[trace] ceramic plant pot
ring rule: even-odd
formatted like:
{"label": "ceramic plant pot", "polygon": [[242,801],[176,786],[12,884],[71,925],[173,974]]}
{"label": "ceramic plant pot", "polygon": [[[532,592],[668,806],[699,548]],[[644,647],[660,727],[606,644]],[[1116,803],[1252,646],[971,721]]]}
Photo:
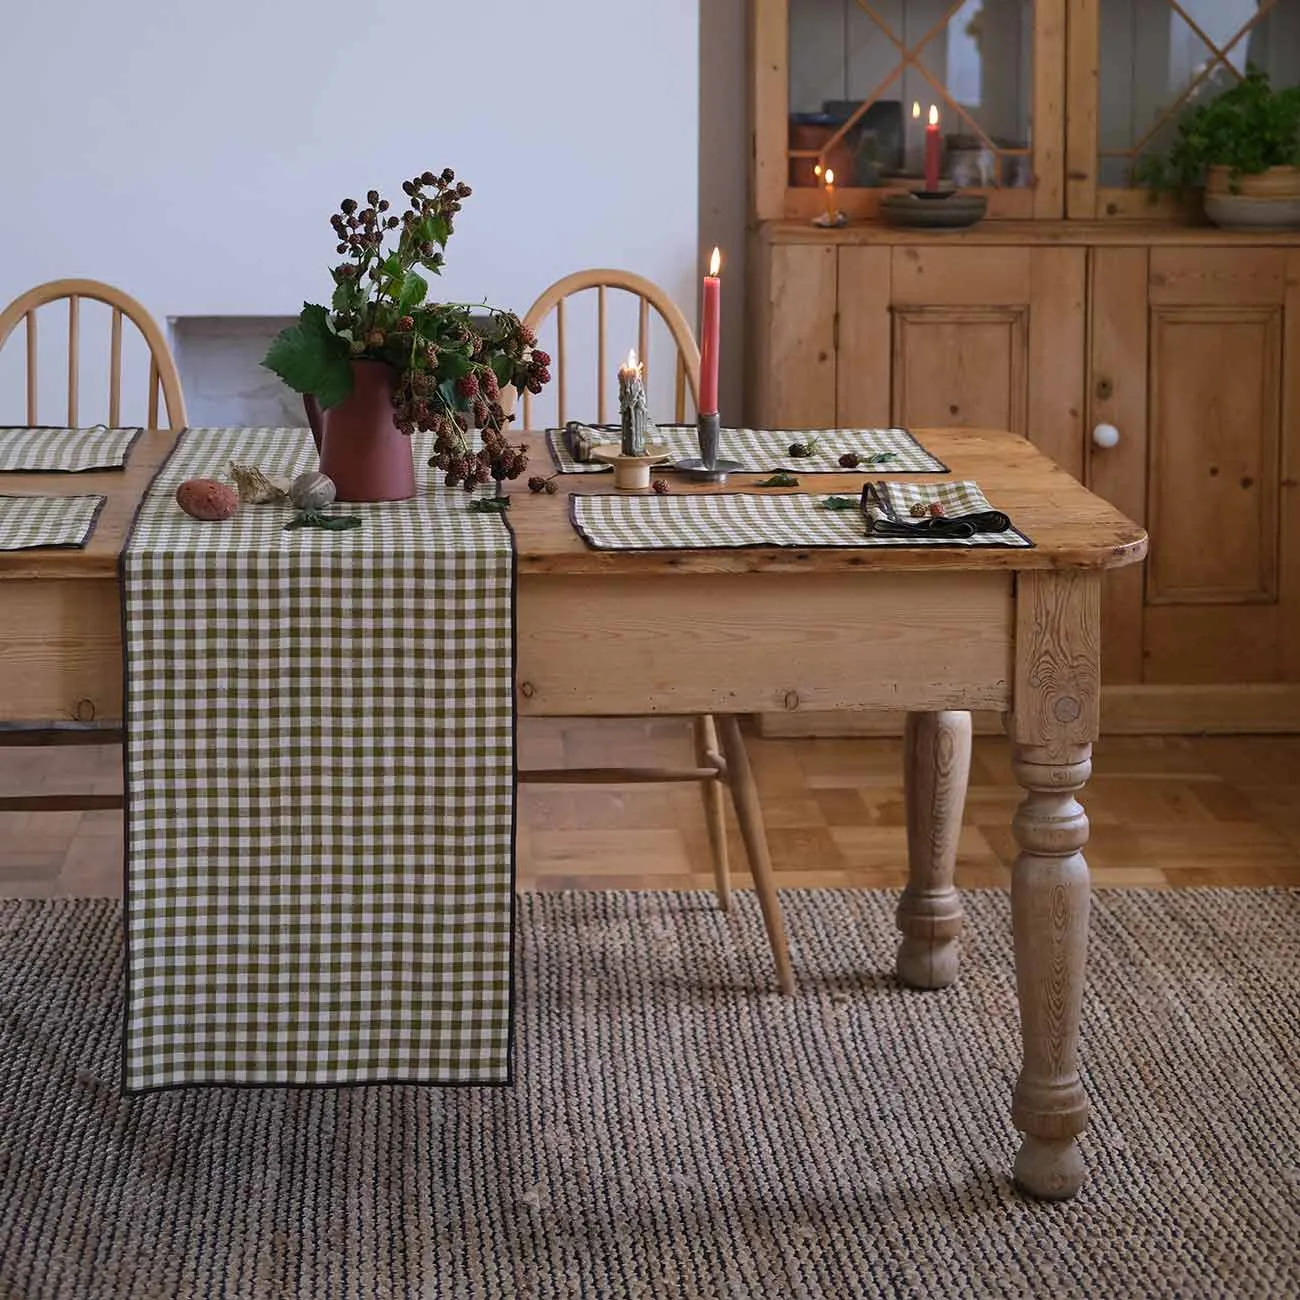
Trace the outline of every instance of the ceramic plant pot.
{"label": "ceramic plant pot", "polygon": [[320,470],[335,483],[339,502],[371,502],[405,500],[415,496],[416,486],[411,440],[396,427],[392,402],[394,373],[391,367],[381,361],[361,360],[353,362],[353,390],[343,402],[329,409],[313,411],[314,401],[305,402],[314,437],[319,430]]}
{"label": "ceramic plant pot", "polygon": [[1300,229],[1300,167],[1273,167],[1260,174],[1243,174],[1233,183],[1228,167],[1211,167],[1207,172],[1204,204],[1207,217],[1221,228],[1262,232]]}

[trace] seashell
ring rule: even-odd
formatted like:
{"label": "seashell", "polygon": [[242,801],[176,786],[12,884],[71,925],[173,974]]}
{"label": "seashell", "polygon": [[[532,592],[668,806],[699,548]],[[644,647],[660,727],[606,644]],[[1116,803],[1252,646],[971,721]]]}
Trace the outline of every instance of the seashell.
{"label": "seashell", "polygon": [[235,483],[241,503],[252,504],[260,504],[284,501],[288,498],[287,488],[267,477],[259,468],[239,464],[232,462],[230,466],[231,475]]}
{"label": "seashell", "polygon": [[333,481],[326,475],[317,471],[307,471],[297,477],[289,487],[289,498],[293,505],[300,510],[318,510],[331,504],[335,499],[337,490]]}
{"label": "seashell", "polygon": [[235,490],[223,483],[212,479],[198,478],[185,481],[179,485],[175,494],[178,505],[188,515],[201,521],[221,521],[231,518],[239,507],[239,498]]}

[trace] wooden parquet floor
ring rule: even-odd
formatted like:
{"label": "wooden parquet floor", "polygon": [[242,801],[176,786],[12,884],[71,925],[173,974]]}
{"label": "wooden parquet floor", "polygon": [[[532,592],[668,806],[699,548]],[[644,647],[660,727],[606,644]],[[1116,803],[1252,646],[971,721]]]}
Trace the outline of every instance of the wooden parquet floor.
{"label": "wooden parquet floor", "polygon": [[[1115,737],[1096,746],[1094,778],[1082,796],[1093,826],[1087,854],[1096,886],[1300,886],[1300,736],[1279,737]],[[905,881],[905,844],[900,741],[871,739],[795,740],[750,738],[750,751],[763,801],[779,887],[900,887]],[[524,889],[586,888],[709,889],[711,878],[701,800],[692,787],[527,787],[521,792],[519,879]],[[121,816],[116,811],[49,814],[0,813],[0,896],[115,896],[121,894]],[[547,767],[690,761],[688,729],[679,721],[528,722],[521,726],[521,764]],[[1009,746],[1003,738],[977,738],[958,864],[958,885],[1007,887],[1014,850],[1009,817],[1021,797],[1011,772]],[[76,747],[52,750],[0,749],[0,788],[7,792],[109,792],[120,788],[120,752],[113,748]],[[732,874],[737,887],[748,887],[744,851],[731,821]]]}

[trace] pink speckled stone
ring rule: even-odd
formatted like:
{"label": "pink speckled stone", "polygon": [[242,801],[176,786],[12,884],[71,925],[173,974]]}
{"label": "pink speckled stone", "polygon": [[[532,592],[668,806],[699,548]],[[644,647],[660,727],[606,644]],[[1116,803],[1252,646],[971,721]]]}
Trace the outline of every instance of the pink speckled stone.
{"label": "pink speckled stone", "polygon": [[181,509],[193,518],[204,521],[222,521],[234,516],[239,504],[238,494],[234,489],[216,480],[201,478],[184,481],[176,490],[176,499]]}

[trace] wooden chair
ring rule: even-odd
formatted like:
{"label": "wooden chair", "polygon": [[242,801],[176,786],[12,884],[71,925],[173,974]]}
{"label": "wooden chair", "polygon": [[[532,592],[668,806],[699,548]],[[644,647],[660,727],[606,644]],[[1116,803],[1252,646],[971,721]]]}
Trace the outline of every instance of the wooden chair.
{"label": "wooden chair", "polygon": [[[0,312],[0,350],[4,347],[19,322],[26,322],[26,425],[38,425],[38,394],[37,309],[61,300],[68,301],[68,395],[65,426],[78,427],[80,416],[79,401],[80,301],[87,298],[112,307],[107,425],[115,426],[120,422],[123,320],[128,318],[143,337],[151,354],[149,378],[147,427],[166,427],[179,430],[186,425],[186,415],[178,372],[165,339],[156,322],[138,301],[111,285],[88,279],[63,279],[40,285],[19,296]],[[160,390],[164,400],[168,422],[166,426],[158,424]]]}
{"label": "wooden chair", "polygon": [[[84,279],[64,279],[43,284],[22,294],[0,312],[0,350],[4,347],[20,323],[25,323],[26,353],[26,425],[38,425],[38,309],[65,299],[68,303],[68,357],[66,427],[79,427],[81,416],[79,397],[80,301],[89,298],[112,308],[107,425],[116,426],[121,418],[123,321],[128,319],[143,337],[150,351],[147,426],[181,429],[186,425],[186,413],[178,373],[164,336],[151,315],[132,297],[105,283]],[[44,727],[0,726],[0,746],[36,746],[121,743],[121,728],[74,721]],[[110,794],[0,796],[0,811],[76,811],[122,808],[122,796]],[[167,426],[159,425],[159,392],[166,408]]]}
{"label": "wooden chair", "polygon": [[[785,930],[771,865],[757,790],[737,717],[703,715],[693,719],[696,766],[673,768],[635,767],[519,770],[520,782],[569,784],[695,782],[701,787],[712,858],[716,894],[722,911],[729,910],[730,892],[723,788],[729,789],[751,870],[782,993],[794,991]],[[608,291],[632,293],[638,300],[638,353],[648,381],[650,361],[650,311],[658,313],[676,346],[675,421],[685,422],[687,392],[694,404],[698,397],[700,352],[684,315],[662,289],[640,275],[616,269],[591,269],[565,276],[544,291],[524,316],[524,323],[536,332],[554,311],[557,337],[551,368],[557,388],[558,424],[563,425],[568,417],[566,382],[567,366],[565,303],[574,294],[594,289],[597,296],[597,395],[595,423],[606,423],[610,368],[618,359],[609,357],[605,343]],[[523,428],[531,428],[532,401],[528,393],[523,394]]]}

